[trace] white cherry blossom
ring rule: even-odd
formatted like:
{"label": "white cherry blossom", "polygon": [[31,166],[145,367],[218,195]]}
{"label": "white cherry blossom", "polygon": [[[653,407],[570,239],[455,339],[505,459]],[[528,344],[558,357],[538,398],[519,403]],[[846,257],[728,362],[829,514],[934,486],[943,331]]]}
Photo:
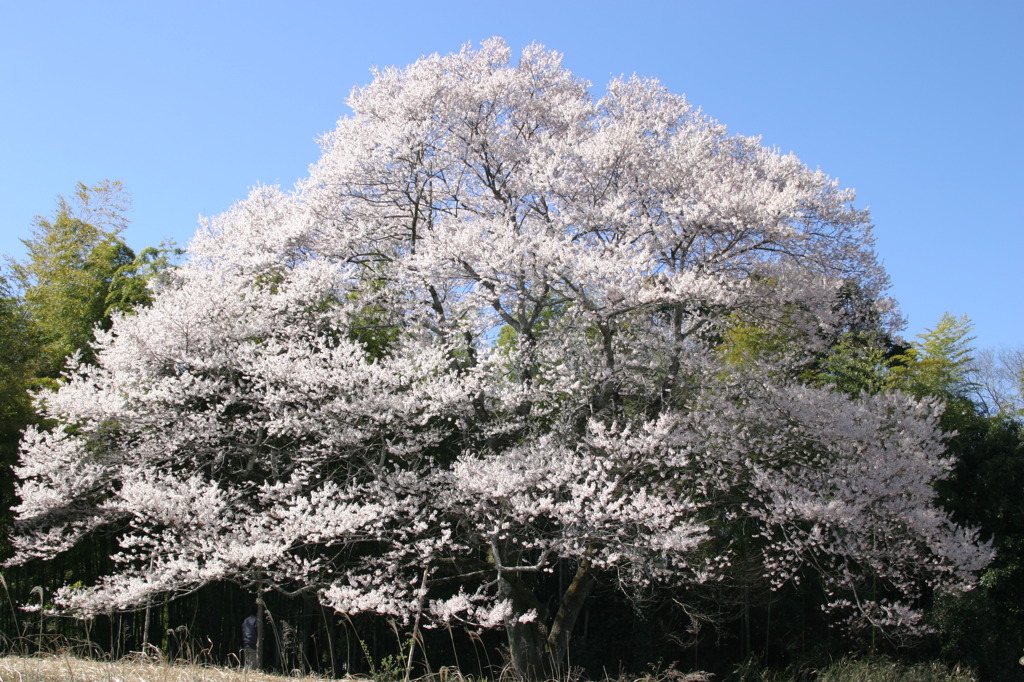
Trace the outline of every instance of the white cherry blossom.
{"label": "white cherry blossom", "polygon": [[[814,567],[833,591],[836,616],[885,628],[917,628],[916,604],[925,590],[965,589],[990,556],[971,531],[957,528],[937,509],[931,484],[947,471],[935,405],[892,394],[856,399],[799,384],[799,371],[813,354],[833,343],[844,322],[835,305],[841,289],[854,284],[883,325],[899,324],[875,255],[869,217],[835,181],[753,138],[736,136],[652,79],[616,79],[597,100],[555,53],[532,45],[515,65],[500,39],[376,74],[372,84],[352,91],[349,115],[323,138],[323,155],[293,192],[261,186],[227,213],[204,222],[190,247],[190,258],[159,291],[152,306],[121,318],[96,338],[97,366],[73,366],[62,388],[41,398],[41,408],[59,427],[26,433],[21,452],[16,562],[61,552],[100,527],[120,533],[119,570],[96,586],[61,591],[60,603],[85,613],[142,605],[156,593],[184,593],[210,581],[232,580],[256,590],[314,593],[338,611],[507,627],[516,670],[537,678],[543,659],[560,661],[582,599],[600,576],[627,584],[690,585],[719,577],[733,556],[721,524],[742,516],[750,521],[765,578],[778,587]],[[739,322],[789,340],[787,349],[730,364],[721,347]],[[573,566],[575,590],[551,614],[531,590],[531,579],[561,564]],[[886,584],[885,602],[860,589],[869,578]]]}

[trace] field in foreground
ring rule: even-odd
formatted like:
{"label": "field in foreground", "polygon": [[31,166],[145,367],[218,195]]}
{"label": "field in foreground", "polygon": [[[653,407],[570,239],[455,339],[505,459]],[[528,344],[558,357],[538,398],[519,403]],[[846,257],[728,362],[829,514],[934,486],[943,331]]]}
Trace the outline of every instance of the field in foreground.
{"label": "field in foreground", "polygon": [[54,655],[52,656],[30,657],[11,656],[0,658],[0,682],[286,682],[324,680],[317,677],[284,677],[237,669],[144,661],[120,661],[116,662],[88,660],[70,656]]}
{"label": "field in foreground", "polygon": [[[68,655],[49,655],[32,657],[11,656],[0,658],[0,682],[297,682],[327,682],[327,678],[312,676],[290,677],[251,672],[233,668],[178,664],[146,660],[123,660],[116,662],[87,660]],[[778,673],[760,670],[736,670],[734,676],[726,676],[722,681],[731,680],[751,682],[977,682],[977,678],[971,671],[957,667],[951,669],[938,663],[900,664],[886,659],[862,660],[842,659],[822,670],[789,671]],[[632,678],[621,677],[613,682],[711,682],[714,676],[698,673],[684,674],[670,669],[657,674]],[[447,682],[464,682],[469,679],[455,673],[439,675],[431,679]]]}

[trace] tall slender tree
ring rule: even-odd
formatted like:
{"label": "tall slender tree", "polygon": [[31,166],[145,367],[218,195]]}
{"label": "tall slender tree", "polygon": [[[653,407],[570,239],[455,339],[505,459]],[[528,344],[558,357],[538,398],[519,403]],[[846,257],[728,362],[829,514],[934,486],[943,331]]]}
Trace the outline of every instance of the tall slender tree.
{"label": "tall slender tree", "polygon": [[110,314],[116,310],[125,311],[150,300],[144,278],[139,276],[135,254],[119,236],[127,224],[128,198],[120,182],[105,181],[91,188],[80,182],[72,198],[59,197],[53,218],[37,217],[31,237],[22,241],[28,249],[24,260],[10,262],[27,312],[42,342],[41,374],[55,379],[63,369],[67,357],[80,352],[88,362],[92,357],[91,343],[95,326],[110,327]]}

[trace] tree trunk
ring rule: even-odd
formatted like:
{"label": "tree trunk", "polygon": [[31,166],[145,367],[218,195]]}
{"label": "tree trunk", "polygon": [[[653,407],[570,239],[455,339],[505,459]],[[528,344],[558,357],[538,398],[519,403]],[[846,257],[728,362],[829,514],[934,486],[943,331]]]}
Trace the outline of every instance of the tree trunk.
{"label": "tree trunk", "polygon": [[[509,646],[512,668],[517,678],[533,682],[545,679],[544,659],[546,639],[546,632],[543,624],[542,606],[529,588],[524,585],[518,577],[509,578],[504,577],[500,578],[500,592],[503,597],[510,600],[512,604],[512,613],[506,620],[506,630]],[[532,611],[537,615],[531,620],[523,623],[522,618]]]}
{"label": "tree trunk", "polygon": [[571,583],[562,596],[558,611],[552,624],[546,643],[549,672],[558,677],[564,672],[561,668],[568,652],[569,641],[578,618],[587,597],[593,589],[596,579],[589,556],[581,560]]}
{"label": "tree trunk", "polygon": [[[512,614],[506,623],[506,628],[513,670],[518,678],[530,682],[559,677],[565,660],[571,635],[586,599],[597,580],[589,558],[584,558],[579,565],[572,581],[562,596],[559,608],[549,630],[544,624],[543,611],[535,595],[517,581],[502,579],[502,593],[512,601]],[[537,617],[528,622],[521,622],[519,618],[532,610],[537,613]]]}
{"label": "tree trunk", "polygon": [[517,622],[509,622],[506,627],[511,657],[511,662],[516,678],[530,682],[537,682],[546,679],[544,661],[546,639],[543,630],[543,625],[535,621],[525,623]]}
{"label": "tree trunk", "polygon": [[262,598],[258,598],[257,603],[257,670],[262,670],[264,665],[265,635],[264,619],[265,617],[265,607]]}

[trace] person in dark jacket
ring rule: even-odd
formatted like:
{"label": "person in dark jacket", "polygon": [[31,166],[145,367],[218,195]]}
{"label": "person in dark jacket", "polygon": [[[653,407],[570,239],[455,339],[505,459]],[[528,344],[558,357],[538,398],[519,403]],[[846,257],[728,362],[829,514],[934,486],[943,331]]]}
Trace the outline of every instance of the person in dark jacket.
{"label": "person in dark jacket", "polygon": [[253,670],[259,668],[258,655],[258,607],[254,604],[251,608],[250,615],[242,622],[242,640],[244,656],[244,667],[248,670]]}

